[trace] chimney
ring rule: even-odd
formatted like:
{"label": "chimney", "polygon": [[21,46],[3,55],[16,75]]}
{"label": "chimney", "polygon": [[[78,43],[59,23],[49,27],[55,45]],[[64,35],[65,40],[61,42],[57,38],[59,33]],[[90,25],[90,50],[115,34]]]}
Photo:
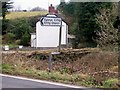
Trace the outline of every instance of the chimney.
{"label": "chimney", "polygon": [[57,14],[58,13],[57,10],[56,11],[52,4],[49,6],[49,14]]}

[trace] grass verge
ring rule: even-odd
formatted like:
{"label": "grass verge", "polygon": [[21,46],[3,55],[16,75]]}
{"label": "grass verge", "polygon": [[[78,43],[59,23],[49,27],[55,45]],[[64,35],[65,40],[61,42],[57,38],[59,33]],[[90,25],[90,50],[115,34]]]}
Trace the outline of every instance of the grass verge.
{"label": "grass verge", "polygon": [[2,68],[2,73],[13,75],[18,75],[32,78],[45,80],[58,82],[70,84],[85,86],[90,87],[95,87],[110,88],[114,88],[112,87],[116,88],[115,84],[118,83],[118,79],[114,78],[112,78],[108,79],[103,82],[105,84],[101,85],[97,85],[92,77],[86,74],[70,74],[64,73],[60,74],[62,73],[55,71],[50,72],[48,71],[37,70],[32,68],[33,69],[28,68],[30,69],[26,68],[20,68],[18,65],[18,67],[8,64],[1,64],[0,67],[1,70]]}

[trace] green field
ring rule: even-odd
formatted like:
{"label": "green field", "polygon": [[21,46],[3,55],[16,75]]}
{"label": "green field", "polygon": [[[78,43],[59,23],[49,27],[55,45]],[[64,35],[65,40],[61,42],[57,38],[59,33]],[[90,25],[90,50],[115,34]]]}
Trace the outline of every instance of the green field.
{"label": "green field", "polygon": [[34,12],[9,12],[11,13],[7,14],[6,19],[13,19],[25,17],[30,17],[34,16],[43,15],[47,14],[47,11],[38,11]]}

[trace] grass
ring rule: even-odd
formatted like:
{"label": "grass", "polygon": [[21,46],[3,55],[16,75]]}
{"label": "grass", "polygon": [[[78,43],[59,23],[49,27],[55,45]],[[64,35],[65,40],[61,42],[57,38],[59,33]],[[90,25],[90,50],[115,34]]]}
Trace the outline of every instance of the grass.
{"label": "grass", "polygon": [[0,71],[3,71],[7,73],[12,73],[14,71],[14,67],[12,65],[8,64],[1,64],[0,67]]}
{"label": "grass", "polygon": [[90,87],[99,87],[108,88],[112,88],[114,84],[118,82],[118,79],[114,78],[112,78],[105,80],[103,86],[95,85],[93,81],[94,79],[90,76],[86,74],[82,75],[84,74],[69,74],[65,73],[61,74],[60,72],[56,71],[49,72],[44,70],[38,70],[30,68],[28,69],[20,68],[18,65],[18,67],[8,64],[4,64],[0,65],[1,68],[2,66],[2,72],[5,73],[15,75],[27,76],[27,77],[39,79],[52,81],[65,83],[70,84],[80,85]]}
{"label": "grass", "polygon": [[118,83],[118,79],[114,78],[109,78],[111,79],[107,79],[104,83],[104,87],[107,88],[112,87],[112,85],[115,85],[113,84]]}
{"label": "grass", "polygon": [[[48,55],[48,51],[44,52],[46,51],[30,51],[25,52],[23,51],[18,51],[20,52],[8,53],[9,54],[4,53],[3,56],[3,67],[2,65],[3,71],[2,69],[3,73],[5,73],[15,75],[25,76],[26,77],[39,79],[53,81],[64,83],[72,84],[77,85],[91,87],[99,87],[106,88],[104,87],[113,88],[114,86],[113,84],[117,83],[117,74],[113,72],[117,72],[118,71],[117,60],[117,54],[112,52],[101,52],[86,54],[81,57],[78,56],[82,54],[78,54],[70,54],[69,56],[67,52],[58,57],[54,57],[58,59],[57,60],[53,60],[52,66],[52,70],[53,71],[49,72],[48,67],[48,59],[43,60],[43,56],[47,56]],[[71,62],[70,59],[71,55],[73,55],[77,57],[77,61],[75,57],[74,59],[75,60]],[[110,70],[111,72],[103,72],[101,71],[106,71]],[[68,58],[64,58],[66,57],[70,57]],[[93,63],[96,62],[97,60],[97,63]],[[68,59],[70,60],[68,61],[67,59]],[[79,52],[74,52],[77,53]],[[60,61],[59,59],[60,57]],[[73,66],[74,64],[74,68]],[[37,55],[39,56],[36,56]],[[76,71],[77,70],[79,71]],[[99,71],[101,72],[98,72]],[[112,72],[114,73],[111,73]]]}
{"label": "grass", "polygon": [[6,45],[10,46],[9,47],[9,49],[15,49],[19,47],[19,45],[14,44],[2,44],[3,47]]}
{"label": "grass", "polygon": [[47,14],[47,11],[39,11],[41,12],[37,11],[35,12],[9,12],[11,13],[7,14],[6,19],[13,19],[25,17],[30,17],[34,16],[43,15]]}
{"label": "grass", "polygon": [[2,72],[5,73],[15,75],[27,76],[27,77],[39,79],[46,80],[54,81],[59,82],[67,83],[71,84],[75,84],[77,81],[78,85],[83,82],[81,81],[83,80],[79,80],[83,77],[78,74],[74,74],[70,75],[71,74],[64,74],[66,73],[62,74],[60,72],[54,71],[50,72],[43,70],[45,71],[40,70],[30,69],[23,69],[22,67],[22,69],[18,67],[19,68],[16,68],[13,66],[9,64],[3,64],[1,65],[0,66],[1,68],[2,66]]}

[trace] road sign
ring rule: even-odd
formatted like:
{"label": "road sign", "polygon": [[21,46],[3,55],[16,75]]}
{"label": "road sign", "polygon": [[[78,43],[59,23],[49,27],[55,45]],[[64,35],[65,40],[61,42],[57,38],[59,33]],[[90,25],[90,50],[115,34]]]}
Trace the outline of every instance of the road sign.
{"label": "road sign", "polygon": [[51,17],[45,16],[47,17],[42,17],[41,20],[40,18],[41,26],[59,26],[60,27],[59,38],[59,46],[58,50],[60,53],[61,45],[61,41],[62,27],[62,19],[59,17]]}
{"label": "road sign", "polygon": [[61,22],[62,22],[61,18],[57,17],[42,17],[40,20],[42,26],[61,26]]}

